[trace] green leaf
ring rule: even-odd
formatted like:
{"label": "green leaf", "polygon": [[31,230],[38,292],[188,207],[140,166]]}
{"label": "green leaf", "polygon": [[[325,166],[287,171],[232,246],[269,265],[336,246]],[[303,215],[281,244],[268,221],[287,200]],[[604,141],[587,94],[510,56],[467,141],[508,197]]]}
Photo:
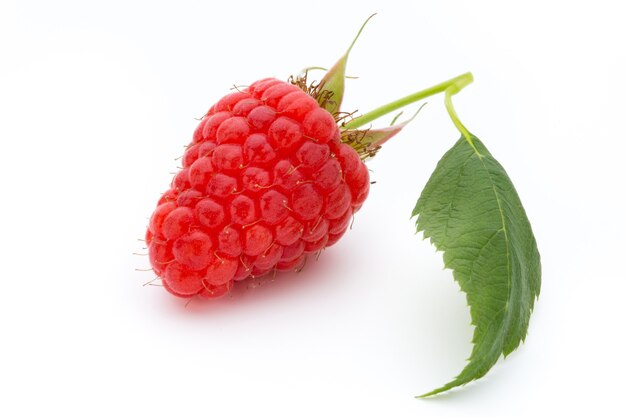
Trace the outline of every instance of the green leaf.
{"label": "green leaf", "polygon": [[497,162],[478,138],[470,136],[468,141],[462,137],[441,159],[423,191],[413,211],[413,216],[417,216],[417,232],[422,231],[443,254],[445,267],[453,270],[453,276],[467,296],[474,330],[472,352],[467,365],[453,381],[422,396],[430,396],[470,382],[485,375],[503,353],[506,358],[525,338],[534,302],[539,295],[541,280],[540,257],[531,227],[514,186],[502,166]]}

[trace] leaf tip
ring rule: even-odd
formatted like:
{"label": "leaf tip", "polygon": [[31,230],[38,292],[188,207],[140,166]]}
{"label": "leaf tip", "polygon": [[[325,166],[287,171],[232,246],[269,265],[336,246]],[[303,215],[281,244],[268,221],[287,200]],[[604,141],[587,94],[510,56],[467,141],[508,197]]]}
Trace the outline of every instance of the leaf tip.
{"label": "leaf tip", "polygon": [[454,387],[454,385],[447,384],[439,388],[433,390],[421,395],[415,396],[415,398],[420,399],[427,399],[432,397],[436,395],[450,390],[450,389]]}

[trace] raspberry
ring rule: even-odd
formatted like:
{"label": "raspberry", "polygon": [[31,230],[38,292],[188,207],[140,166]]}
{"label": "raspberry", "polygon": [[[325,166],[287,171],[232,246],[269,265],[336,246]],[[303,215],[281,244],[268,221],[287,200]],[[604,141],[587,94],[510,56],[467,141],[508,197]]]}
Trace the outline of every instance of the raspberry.
{"label": "raspberry", "polygon": [[252,84],[246,89],[225,96],[214,105],[199,124],[182,159],[183,169],[176,174],[169,190],[164,193],[150,220],[146,239],[149,246],[149,258],[155,273],[161,277],[165,288],[173,294],[182,297],[198,296],[214,298],[227,294],[234,282],[276,270],[292,270],[301,266],[307,254],[317,252],[337,242],[349,226],[353,213],[357,211],[367,196],[369,188],[369,174],[358,153],[349,145],[341,142],[340,132],[334,117],[313,98],[297,86],[274,79],[263,79]]}

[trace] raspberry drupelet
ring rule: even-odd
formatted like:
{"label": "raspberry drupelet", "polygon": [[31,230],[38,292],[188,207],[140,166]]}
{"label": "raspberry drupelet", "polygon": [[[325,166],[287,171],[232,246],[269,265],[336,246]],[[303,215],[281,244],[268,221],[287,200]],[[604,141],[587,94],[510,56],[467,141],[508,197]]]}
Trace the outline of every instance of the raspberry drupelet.
{"label": "raspberry drupelet", "polygon": [[170,189],[163,194],[150,220],[146,238],[151,266],[169,292],[180,297],[202,296],[212,298],[226,294],[234,282],[263,275],[273,270],[284,271],[294,270],[302,265],[307,254],[315,253],[337,242],[346,231],[353,215],[361,206],[369,192],[369,171],[354,148],[341,141],[339,129],[333,115],[319,105],[317,101],[296,85],[269,78],[255,82],[246,89],[225,96],[213,106],[199,124],[182,159],[182,168],[173,179]]}

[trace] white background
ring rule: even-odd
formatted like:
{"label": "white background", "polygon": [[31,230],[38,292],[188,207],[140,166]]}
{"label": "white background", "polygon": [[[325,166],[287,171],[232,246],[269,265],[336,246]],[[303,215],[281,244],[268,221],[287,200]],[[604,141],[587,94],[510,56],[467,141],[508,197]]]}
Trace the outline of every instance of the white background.
{"label": "white background", "polygon": [[[0,300],[0,415],[39,415],[272,415],[515,416],[549,414],[623,415],[624,333],[626,279],[623,265],[626,231],[624,190],[626,34],[620,2],[384,1],[249,2],[11,1],[0,2],[0,216],[2,281]],[[354,49],[347,72],[361,78],[349,81],[345,108],[366,110],[470,70],[476,81],[454,99],[461,120],[484,141],[512,177],[533,225],[543,260],[543,284],[526,343],[479,381],[427,401],[412,398],[452,379],[462,369],[471,350],[471,328],[465,298],[429,243],[415,236],[410,211],[439,158],[459,136],[446,115],[441,96],[430,99],[420,116],[369,163],[376,183],[351,232],[299,274],[285,274],[257,288],[238,288],[231,297],[212,303],[192,302],[187,306],[158,287],[142,287],[153,275],[134,269],[149,267],[139,241],[160,192],[164,191],[199,117],[234,84],[247,84],[266,76],[286,77],[309,65],[329,66],[344,52],[365,17],[378,11]]]}

